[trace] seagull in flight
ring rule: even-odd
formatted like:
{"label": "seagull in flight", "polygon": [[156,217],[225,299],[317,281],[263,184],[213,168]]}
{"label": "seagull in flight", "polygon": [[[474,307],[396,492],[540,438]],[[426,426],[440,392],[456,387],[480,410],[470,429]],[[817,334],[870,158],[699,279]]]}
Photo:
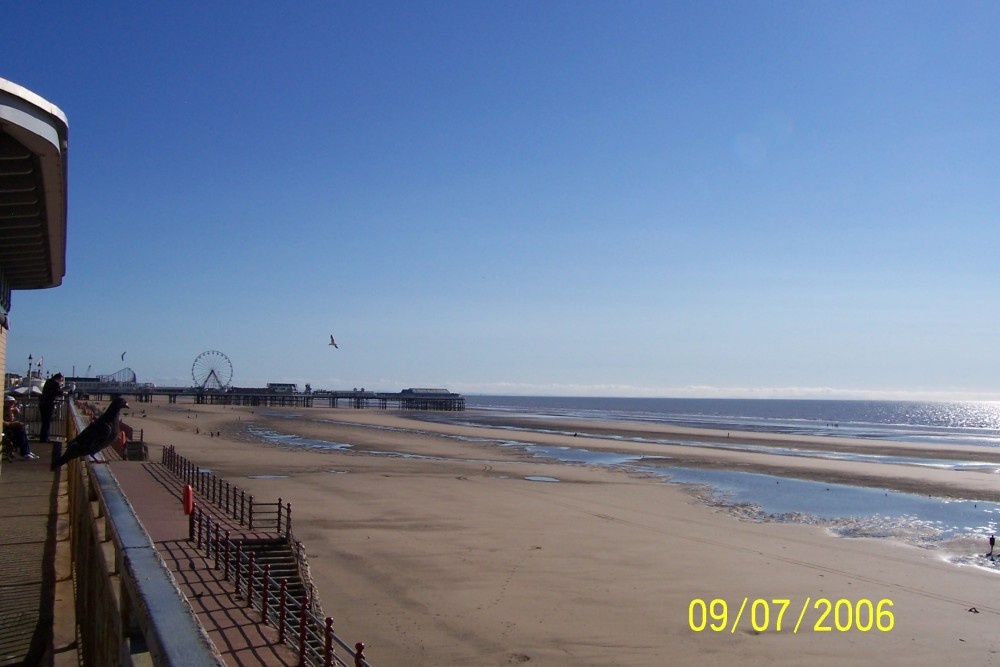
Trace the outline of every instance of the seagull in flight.
{"label": "seagull in flight", "polygon": [[330,338],[330,340],[329,345],[334,347],[335,348],[339,349],[339,347],[335,341],[334,337],[331,333]]}
{"label": "seagull in flight", "polygon": [[121,360],[124,361],[124,359],[126,352],[123,352],[121,355]]}

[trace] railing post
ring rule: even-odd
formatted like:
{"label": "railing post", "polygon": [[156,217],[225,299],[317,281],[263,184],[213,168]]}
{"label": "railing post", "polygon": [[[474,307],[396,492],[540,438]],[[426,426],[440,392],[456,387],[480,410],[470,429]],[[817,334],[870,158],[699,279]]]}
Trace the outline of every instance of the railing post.
{"label": "railing post", "polygon": [[331,667],[333,654],[332,646],[333,638],[333,618],[328,616],[325,620],[325,634],[324,657],[324,667]]}
{"label": "railing post", "polygon": [[262,595],[262,623],[267,624],[268,622],[268,610],[270,594],[270,563],[265,563],[263,574]]}
{"label": "railing post", "polygon": [[285,633],[287,609],[287,579],[283,578],[280,583],[279,602],[279,624],[278,628],[279,634],[278,642],[285,643]]}
{"label": "railing post", "polygon": [[235,567],[235,593],[238,598],[241,593],[241,566],[243,558],[243,549],[242,540],[237,545]]}
{"label": "railing post", "polygon": [[230,484],[227,480],[225,483],[225,510],[228,515],[230,511]]}
{"label": "railing post", "polygon": [[245,493],[242,489],[240,492],[240,515],[239,519],[240,525],[245,525]]}
{"label": "railing post", "polygon": [[250,551],[248,557],[248,562],[247,585],[248,589],[247,602],[247,607],[252,607],[252,603],[254,590],[254,580],[255,558],[255,552]]}
{"label": "railing post", "polygon": [[214,523],[214,537],[213,541],[214,549],[214,569],[217,570],[219,569],[219,563],[220,551],[219,547],[220,533],[220,528],[218,523]]}
{"label": "railing post", "polygon": [[355,653],[354,657],[355,667],[364,667],[365,656],[364,655],[365,644],[362,642],[357,642],[355,645]]}
{"label": "railing post", "polygon": [[197,540],[196,544],[199,549],[202,547],[203,527],[204,521],[204,517],[199,505],[195,507],[198,517],[197,528]]}
{"label": "railing post", "polygon": [[224,559],[225,563],[224,568],[224,578],[228,581],[230,572],[230,552],[231,548],[230,531],[225,531],[224,554]]}
{"label": "railing post", "polygon": [[195,540],[195,513],[193,509],[192,512],[188,515],[189,531],[189,541]]}
{"label": "railing post", "polygon": [[[286,503],[286,511],[285,532],[285,536],[287,539],[290,535],[291,517],[291,507],[290,503]],[[280,501],[279,503],[279,513],[280,511]],[[280,533],[280,529],[278,532]]]}
{"label": "railing post", "polygon": [[249,530],[254,531],[254,500],[253,495],[249,495],[249,521],[248,526]]}
{"label": "railing post", "polygon": [[281,512],[282,500],[279,496],[277,506],[278,510],[277,513],[277,526],[276,531],[280,536],[281,532]]}
{"label": "railing post", "polygon": [[306,594],[303,594],[300,601],[299,614],[299,667],[305,667],[306,634],[307,602],[308,602]]}

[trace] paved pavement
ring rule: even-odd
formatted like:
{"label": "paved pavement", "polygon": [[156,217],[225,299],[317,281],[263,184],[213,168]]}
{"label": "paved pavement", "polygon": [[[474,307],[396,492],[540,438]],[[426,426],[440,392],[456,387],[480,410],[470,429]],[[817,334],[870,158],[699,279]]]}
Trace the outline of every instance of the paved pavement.
{"label": "paved pavement", "polygon": [[33,450],[42,456],[36,460],[3,461],[0,465],[0,586],[0,666],[21,665],[41,665],[51,654],[55,597],[55,523],[58,486],[56,476],[51,473],[44,446],[32,442]]}
{"label": "paved pavement", "polygon": [[[72,596],[65,539],[65,497],[60,498],[61,476],[49,471],[50,454],[44,445],[32,444],[40,459],[0,463],[0,613],[0,666],[78,665]],[[188,523],[182,509],[182,486],[179,480],[158,463],[116,460],[109,463],[124,492],[199,619],[228,666],[297,665],[297,657],[284,645],[277,642],[277,630],[259,623],[259,613],[234,596],[234,588],[187,540]]]}
{"label": "paved pavement", "polygon": [[297,656],[283,644],[277,643],[277,629],[259,623],[260,614],[234,595],[234,585],[224,580],[221,572],[214,569],[214,561],[204,557],[188,539],[188,518],[183,512],[183,485],[176,476],[159,463],[132,461],[111,461],[110,466],[122,489],[192,607],[227,664],[244,666],[259,665],[298,665]]}

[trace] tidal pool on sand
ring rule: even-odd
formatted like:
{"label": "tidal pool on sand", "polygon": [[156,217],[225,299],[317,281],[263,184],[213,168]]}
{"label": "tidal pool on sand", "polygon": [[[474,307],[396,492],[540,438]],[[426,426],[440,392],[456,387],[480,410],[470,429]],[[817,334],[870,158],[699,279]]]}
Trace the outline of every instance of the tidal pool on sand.
{"label": "tidal pool on sand", "polygon": [[[894,530],[899,528],[901,520],[908,522],[926,538],[931,531],[939,540],[966,534],[983,535],[995,532],[1000,518],[1000,504],[988,502],[933,497],[891,490],[795,479],[757,473],[687,468],[647,468],[646,471],[669,478],[674,483],[710,486],[717,500],[732,505],[748,504],[760,507],[761,511],[770,515],[805,514],[828,520],[873,518],[880,519]],[[877,533],[877,529],[868,522],[865,534]]]}

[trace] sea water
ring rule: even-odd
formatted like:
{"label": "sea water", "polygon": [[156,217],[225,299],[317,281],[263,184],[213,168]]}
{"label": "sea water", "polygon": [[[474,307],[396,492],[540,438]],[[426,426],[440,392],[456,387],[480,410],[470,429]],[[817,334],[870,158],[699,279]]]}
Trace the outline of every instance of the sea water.
{"label": "sea water", "polygon": [[465,403],[468,408],[507,414],[520,413],[557,418],[582,418],[608,420],[646,421],[688,427],[804,435],[816,435],[895,440],[923,443],[1000,446],[1000,402],[942,402],[753,399],[663,399],[653,398],[535,397],[468,396]]}

